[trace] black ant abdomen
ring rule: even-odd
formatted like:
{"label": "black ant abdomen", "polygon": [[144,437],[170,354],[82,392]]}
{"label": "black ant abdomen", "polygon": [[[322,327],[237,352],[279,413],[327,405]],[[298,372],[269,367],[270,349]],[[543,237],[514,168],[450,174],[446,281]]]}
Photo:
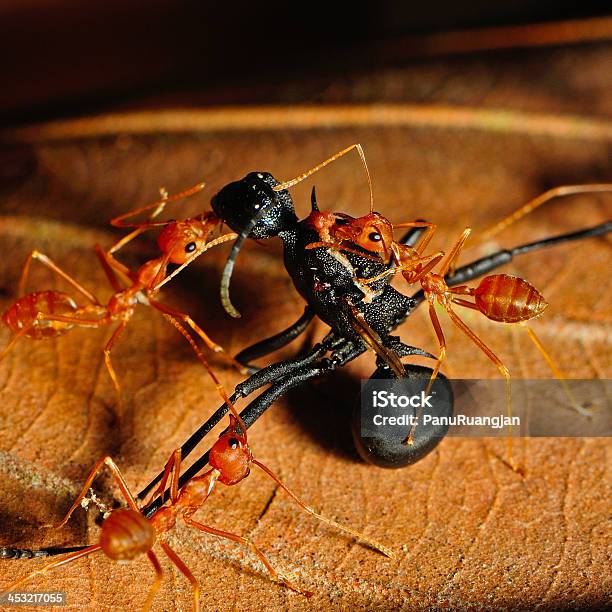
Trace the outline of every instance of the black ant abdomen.
{"label": "black ant abdomen", "polygon": [[[432,395],[431,406],[399,406],[400,402],[390,402],[388,392],[374,407],[373,394],[382,390],[381,380],[388,380],[391,392],[406,397],[419,396],[426,391],[433,369],[418,365],[405,364],[405,379],[396,379],[393,372],[387,366],[379,367],[368,381],[362,385],[360,400],[355,407],[352,418],[352,429],[354,444],[361,458],[367,462],[383,468],[399,468],[416,463],[428,454],[442,441],[449,429],[448,425],[435,423],[444,423],[447,419],[436,420],[436,417],[452,417],[454,398],[450,381],[440,373],[427,394]],[[410,415],[419,420],[411,444],[405,444],[406,433],[412,424],[409,420]],[[400,421],[388,420],[403,416],[407,416]]]}

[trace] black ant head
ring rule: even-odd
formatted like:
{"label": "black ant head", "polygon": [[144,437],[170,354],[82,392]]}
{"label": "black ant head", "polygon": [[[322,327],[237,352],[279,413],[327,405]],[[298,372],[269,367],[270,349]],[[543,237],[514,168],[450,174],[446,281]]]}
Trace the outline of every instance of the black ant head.
{"label": "black ant head", "polygon": [[265,239],[277,236],[280,232],[292,228],[297,221],[292,200],[287,190],[275,191],[274,187],[281,184],[271,174],[262,172],[251,172],[242,179],[231,183],[222,188],[211,200],[212,207],[216,214],[234,231],[241,234],[247,231],[247,236],[254,239]]}
{"label": "black ant head", "polygon": [[229,285],[234,264],[242,245],[248,236],[253,239],[264,239],[273,237],[294,227],[298,223],[290,193],[286,190],[275,191],[274,187],[281,185],[270,173],[252,172],[240,180],[226,185],[211,200],[212,209],[226,225],[239,234],[226,263],[222,277],[220,290],[222,303],[226,311],[233,317],[241,316],[229,300]]}

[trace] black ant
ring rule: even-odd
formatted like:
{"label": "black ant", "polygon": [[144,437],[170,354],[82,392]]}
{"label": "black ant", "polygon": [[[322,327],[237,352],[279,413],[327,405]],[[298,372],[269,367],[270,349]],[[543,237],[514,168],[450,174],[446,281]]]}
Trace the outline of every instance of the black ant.
{"label": "black ant", "polygon": [[[200,586],[197,579],[177,554],[161,536],[175,528],[178,519],[199,531],[236,542],[248,548],[263,564],[273,580],[308,598],[314,594],[298,586],[277,572],[264,554],[250,539],[197,521],[194,516],[208,499],[217,483],[232,486],[238,484],[249,475],[251,466],[256,466],[271,478],[303,510],[314,517],[363,541],[374,549],[391,558],[394,554],[387,547],[356,531],[316,512],[291,491],[270,468],[255,458],[247,440],[246,427],[233,405],[228,401],[230,424],[210,450],[210,468],[203,474],[194,476],[179,489],[179,477],[182,457],[180,448],[174,451],[166,464],[160,484],[153,497],[164,492],[166,485],[170,481],[170,498],[151,518],[147,518],[131,492],[119,468],[110,456],[103,457],[92,468],[79,494],[62,520],[55,528],[63,527],[86,496],[97,474],[105,467],[110,469],[129,507],[113,510],[102,522],[99,543],[68,553],[66,557],[50,563],[26,576],[10,586],[7,590],[14,590],[34,577],[100,551],[113,561],[130,561],[145,554],[154,569],[155,578],[145,601],[144,609],[148,610],[161,584],[163,572],[153,547],[157,543],[169,559],[192,584],[194,611],[199,611]],[[54,554],[61,554],[61,549],[54,549]]]}

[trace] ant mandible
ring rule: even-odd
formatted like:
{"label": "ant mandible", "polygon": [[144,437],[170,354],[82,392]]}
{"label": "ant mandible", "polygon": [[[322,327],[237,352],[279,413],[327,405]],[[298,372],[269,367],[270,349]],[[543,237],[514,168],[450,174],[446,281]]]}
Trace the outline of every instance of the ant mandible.
{"label": "ant mandible", "polygon": [[178,518],[197,530],[242,544],[250,549],[264,565],[273,580],[308,598],[313,593],[298,586],[276,571],[263,552],[248,538],[201,523],[192,517],[204,505],[218,482],[227,486],[237,485],[248,476],[252,465],[257,466],[285,491],[298,506],[316,518],[361,540],[388,557],[394,556],[391,550],[373,539],[316,512],[291,491],[270,468],[255,458],[248,443],[245,425],[232,403],[227,401],[230,417],[229,427],[222,433],[210,450],[210,468],[204,474],[193,477],[179,489],[179,478],[181,463],[181,449],[175,450],[166,464],[160,484],[152,497],[162,494],[170,479],[170,499],[151,518],[147,518],[131,492],[119,468],[110,456],[103,457],[92,468],[81,491],[62,520],[55,528],[63,527],[85,497],[95,477],[105,466],[110,469],[129,507],[112,511],[102,524],[99,543],[72,552],[62,559],[52,562],[33,572],[9,587],[13,590],[32,578],[57,567],[64,566],[85,556],[101,551],[113,561],[130,561],[145,553],[154,569],[155,578],[146,598],[144,609],[148,610],[161,584],[163,572],[153,548],[156,541],[170,560],[191,583],[193,594],[194,610],[198,611],[200,587],[196,578],[179,556],[160,536],[174,529]]}
{"label": "ant mandible", "polygon": [[[157,241],[163,255],[144,263],[135,273],[112,258],[112,253],[144,229],[140,228],[116,244],[107,255],[98,244],[94,250],[114,292],[106,305],[47,256],[34,249],[28,256],[24,264],[18,287],[19,298],[3,313],[2,321],[14,335],[0,355],[1,361],[21,338],[40,339],[60,336],[75,327],[96,328],[114,323],[118,323],[103,349],[105,364],[117,393],[120,415],[122,403],[120,384],[111,360],[111,351],[133,315],[138,303],[148,305],[157,310],[187,338],[191,338],[183,326],[187,326],[201,338],[208,347],[217,352],[223,351],[221,347],[212,341],[188,314],[170,307],[158,301],[157,296],[162,285],[206,251],[214,246],[237,238],[232,232],[209,241],[212,231],[221,224],[216,220],[203,217],[183,224],[167,222]],[[86,300],[87,304],[79,305],[66,293],[54,290],[36,291],[23,295],[33,259],[38,261],[67,282]],[[199,184],[171,198],[178,199],[197,193],[205,185]],[[166,193],[160,201],[150,205],[157,210],[169,200]],[[168,276],[169,264],[180,264],[179,268]],[[210,368],[205,364],[218,388],[218,381]],[[237,368],[244,368],[228,358]],[[129,286],[122,287],[120,279]]]}

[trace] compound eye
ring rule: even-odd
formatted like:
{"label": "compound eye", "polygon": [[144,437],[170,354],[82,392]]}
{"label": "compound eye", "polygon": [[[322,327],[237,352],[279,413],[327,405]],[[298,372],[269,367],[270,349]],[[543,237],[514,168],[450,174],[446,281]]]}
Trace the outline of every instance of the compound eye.
{"label": "compound eye", "polygon": [[187,253],[191,253],[195,251],[197,246],[196,244],[197,243],[192,241],[185,245],[185,252]]}
{"label": "compound eye", "polygon": [[235,438],[230,438],[228,442],[228,446],[233,450],[237,449],[239,446],[239,441]]}
{"label": "compound eye", "polygon": [[380,233],[376,232],[373,232],[368,235],[369,240],[370,240],[374,242],[378,242],[382,240],[382,237]]}

